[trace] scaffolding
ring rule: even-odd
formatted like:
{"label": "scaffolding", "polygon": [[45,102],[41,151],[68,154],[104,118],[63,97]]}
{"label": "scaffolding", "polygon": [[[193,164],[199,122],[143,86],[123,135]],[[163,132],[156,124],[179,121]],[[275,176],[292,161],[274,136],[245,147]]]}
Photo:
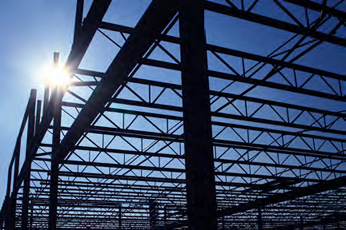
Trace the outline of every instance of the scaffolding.
{"label": "scaffolding", "polygon": [[[108,0],[94,0],[84,16],[84,1],[77,0],[73,45],[65,64],[71,72],[72,82],[67,89],[60,87],[46,87],[43,100],[37,100],[36,91],[31,92],[9,168],[7,190],[0,217],[0,229],[248,229],[302,229],[306,228],[335,229],[346,228],[346,183],[345,142],[346,126],[344,61],[337,60],[338,54],[346,51],[345,1],[283,0],[183,0],[152,0],[135,25],[128,25],[105,15],[119,2]],[[91,47],[112,56],[104,71],[100,71],[92,63],[85,60]],[[107,46],[97,42],[100,38]]]}

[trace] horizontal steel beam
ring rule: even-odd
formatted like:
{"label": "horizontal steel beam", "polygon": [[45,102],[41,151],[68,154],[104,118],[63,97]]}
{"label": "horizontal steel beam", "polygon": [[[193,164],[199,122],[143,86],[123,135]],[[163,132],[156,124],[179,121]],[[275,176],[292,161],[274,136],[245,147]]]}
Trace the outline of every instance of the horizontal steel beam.
{"label": "horizontal steel beam", "polygon": [[286,2],[300,6],[322,13],[328,14],[338,18],[341,20],[346,21],[346,12],[333,8],[330,7],[325,4],[320,4],[316,2],[309,0],[283,0]]}
{"label": "horizontal steel beam", "polygon": [[290,190],[292,191],[277,194],[267,197],[269,198],[259,199],[243,204],[230,208],[219,211],[219,216],[223,216],[237,214],[235,213],[245,212],[249,210],[256,209],[262,207],[264,208],[266,205],[280,203],[285,201],[292,200],[299,198],[331,190],[334,190],[346,186],[346,176],[322,182],[305,187],[301,187]]}
{"label": "horizontal steel beam", "polygon": [[[303,94],[321,98],[334,100],[337,101],[346,101],[346,96],[337,95],[333,94],[310,89],[306,89],[293,86],[262,80],[261,79],[247,78],[242,76],[238,76],[234,74],[227,73],[216,71],[209,70],[208,73],[209,76],[227,80],[229,80],[260,86],[276,89]],[[178,64],[155,60],[150,59],[146,59],[141,62],[145,65],[152,66],[162,68],[179,71],[180,69]]]}
{"label": "horizontal steel beam", "polygon": [[[300,133],[288,131],[269,128],[263,128],[254,126],[234,124],[235,123],[228,122],[212,121],[212,125],[232,127],[235,128],[251,130],[263,132],[267,132],[290,136],[297,136],[305,138],[311,138],[330,141],[342,142],[346,142],[346,140],[338,138],[329,137],[318,135]],[[136,115],[145,117],[149,117],[165,119],[177,121],[183,121],[181,116],[170,115],[158,113],[148,112],[139,111],[139,109],[131,109],[133,110],[126,109],[110,108],[106,108],[105,111],[110,112],[123,114]],[[69,102],[63,102],[63,106],[70,107],[79,108],[83,108],[84,104],[75,103]],[[328,114],[328,110],[322,113],[324,114]],[[249,97],[238,97],[241,98],[251,98]],[[308,107],[305,111],[310,111]],[[289,108],[294,108],[293,106]],[[150,108],[150,106],[147,107]]]}
{"label": "horizontal steel beam", "polygon": [[[281,168],[296,169],[314,171],[327,172],[346,173],[346,170],[338,169],[321,168],[308,166],[299,165],[279,164],[260,162],[240,160],[220,159],[216,157],[215,162],[219,163],[230,164],[256,165],[258,166],[275,167]],[[185,156],[181,155],[177,155],[173,154],[148,152],[144,151],[123,150],[119,149],[103,148],[87,146],[83,146],[79,145],[74,149],[80,150],[100,152],[115,153],[132,155],[141,156],[153,157],[175,159],[179,159],[183,160]],[[118,168],[127,167],[133,167],[133,169],[136,169],[136,166],[132,165],[125,166],[119,165],[115,163],[107,163],[95,162],[83,161],[85,162],[79,161],[78,162],[67,160],[62,162],[62,164],[69,164],[94,166],[107,167],[120,167]],[[45,161],[49,162],[51,159],[40,158],[36,158],[36,161]],[[48,147],[51,145],[41,145]]]}
{"label": "horizontal steel beam", "polygon": [[[216,91],[211,89],[210,94],[217,96],[225,95],[229,95],[228,97],[239,99],[246,100],[254,102],[269,104],[277,106],[290,108],[293,109],[309,111],[315,113],[320,113],[328,115],[337,116],[346,119],[346,114],[341,112],[329,111],[311,107],[303,106],[287,103],[270,100],[246,96],[229,93],[225,93]],[[130,82],[146,85],[156,86],[165,88],[169,88],[179,90],[181,90],[181,85],[177,84],[158,81],[139,78],[132,78],[127,81]],[[83,69],[78,69],[77,72],[78,73],[85,75],[99,77],[103,77],[104,73],[100,72]],[[100,84],[97,82],[89,82],[95,85]],[[74,84],[78,85],[79,82],[75,82]],[[148,59],[149,62],[154,60]],[[80,82],[82,86],[84,82]]]}
{"label": "horizontal steel beam", "polygon": [[337,45],[346,47],[346,39],[341,37],[334,36],[317,31],[310,28],[298,26],[287,22],[282,21],[272,18],[257,14],[249,12],[244,11],[236,8],[227,6],[217,3],[209,1],[206,1],[205,6],[207,10],[218,13],[230,16],[235,17],[249,21],[262,24],[268,26],[282,30],[294,33],[312,37],[322,41],[326,41]]}

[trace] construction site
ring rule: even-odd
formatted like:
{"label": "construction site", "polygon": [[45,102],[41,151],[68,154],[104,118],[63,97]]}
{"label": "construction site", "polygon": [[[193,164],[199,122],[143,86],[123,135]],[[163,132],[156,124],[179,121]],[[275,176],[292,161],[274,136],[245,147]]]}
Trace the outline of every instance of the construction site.
{"label": "construction site", "polygon": [[134,15],[134,25],[106,14],[121,1],[93,0],[89,6],[82,0],[77,0],[75,6],[74,37],[67,60],[62,60],[52,47],[52,63],[57,68],[63,68],[68,77],[46,86],[42,97],[32,88],[17,138],[13,153],[5,153],[11,158],[10,165],[0,164],[8,169],[6,191],[0,214],[0,229],[67,229],[146,229],[151,230],[170,229],[210,230],[221,229],[346,229],[346,91],[345,60],[341,60],[338,55],[346,52],[346,0],[147,0],[147,9]]}

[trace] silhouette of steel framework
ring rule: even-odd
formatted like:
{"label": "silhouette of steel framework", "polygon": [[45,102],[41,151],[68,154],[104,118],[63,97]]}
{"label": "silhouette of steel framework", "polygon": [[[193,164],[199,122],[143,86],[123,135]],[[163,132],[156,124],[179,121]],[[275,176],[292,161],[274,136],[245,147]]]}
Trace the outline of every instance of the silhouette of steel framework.
{"label": "silhouette of steel framework", "polygon": [[[84,1],[77,0],[74,42],[66,64],[73,74],[73,82],[67,90],[46,88],[43,103],[36,99],[36,91],[32,90],[9,168],[6,197],[1,210],[1,229],[227,229],[244,228],[248,229],[301,228],[312,227],[345,228],[345,191],[346,185],[345,142],[345,75],[336,69],[332,72],[305,63],[302,59],[326,43],[344,53],[346,44],[344,1],[284,0],[233,0],[205,1],[153,0],[134,27],[104,20],[104,16],[113,2],[109,0],[94,0],[83,20]],[[283,33],[285,39],[272,37],[270,42],[283,41],[280,45],[271,50],[264,46],[262,51],[248,51],[228,44],[220,46],[209,37],[215,32],[206,25],[207,16],[221,21],[217,27],[222,29],[218,37],[227,36],[230,24],[221,23],[224,18],[245,21],[250,29],[258,31],[265,27],[278,34]],[[81,62],[97,33],[117,48],[108,68],[104,72],[80,67]],[[241,33],[235,30],[229,34]]]}

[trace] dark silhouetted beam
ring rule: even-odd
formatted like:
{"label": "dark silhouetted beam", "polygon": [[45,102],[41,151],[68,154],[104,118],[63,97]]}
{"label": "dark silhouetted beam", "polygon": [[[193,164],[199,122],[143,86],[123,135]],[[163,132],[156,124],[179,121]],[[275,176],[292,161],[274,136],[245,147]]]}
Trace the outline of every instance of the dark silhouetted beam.
{"label": "dark silhouetted beam", "polygon": [[219,212],[219,216],[223,216],[237,214],[235,213],[245,212],[249,210],[254,209],[268,205],[283,202],[289,200],[293,200],[298,198],[316,194],[330,190],[338,189],[346,185],[346,176],[331,180],[318,183],[310,186],[294,188],[290,191],[285,193],[276,194],[266,198],[262,199],[258,199],[254,201],[230,208],[224,209]]}
{"label": "dark silhouetted beam", "polygon": [[324,41],[325,41],[342,46],[346,46],[346,39],[339,37],[326,34],[312,29],[299,26],[286,22],[264,16],[241,10],[231,7],[209,1],[206,1],[206,9],[214,12],[231,16],[261,24],[290,32],[308,36]]}
{"label": "dark silhouetted beam", "polygon": [[325,13],[336,17],[345,21],[346,19],[346,12],[341,11],[337,9],[332,8],[325,5],[319,4],[319,3],[308,0],[284,0],[284,1],[300,6],[308,8],[312,10]]}
{"label": "dark silhouetted beam", "polygon": [[77,0],[76,9],[75,23],[74,32],[74,37],[73,44],[77,43],[79,38],[81,34],[82,24],[83,16],[84,0]]}
{"label": "dark silhouetted beam", "polygon": [[[334,93],[327,93],[320,91],[308,89],[303,88],[274,82],[257,79],[252,78],[248,78],[232,74],[216,71],[209,70],[208,73],[209,76],[218,78],[223,79],[241,82],[251,84],[272,88],[292,92],[309,95],[317,97],[325,98],[340,101],[346,101],[346,96],[337,95]],[[155,60],[149,59],[145,59],[147,60],[143,60],[143,64],[150,66],[158,67],[163,68],[174,70],[181,70],[178,64]]]}

